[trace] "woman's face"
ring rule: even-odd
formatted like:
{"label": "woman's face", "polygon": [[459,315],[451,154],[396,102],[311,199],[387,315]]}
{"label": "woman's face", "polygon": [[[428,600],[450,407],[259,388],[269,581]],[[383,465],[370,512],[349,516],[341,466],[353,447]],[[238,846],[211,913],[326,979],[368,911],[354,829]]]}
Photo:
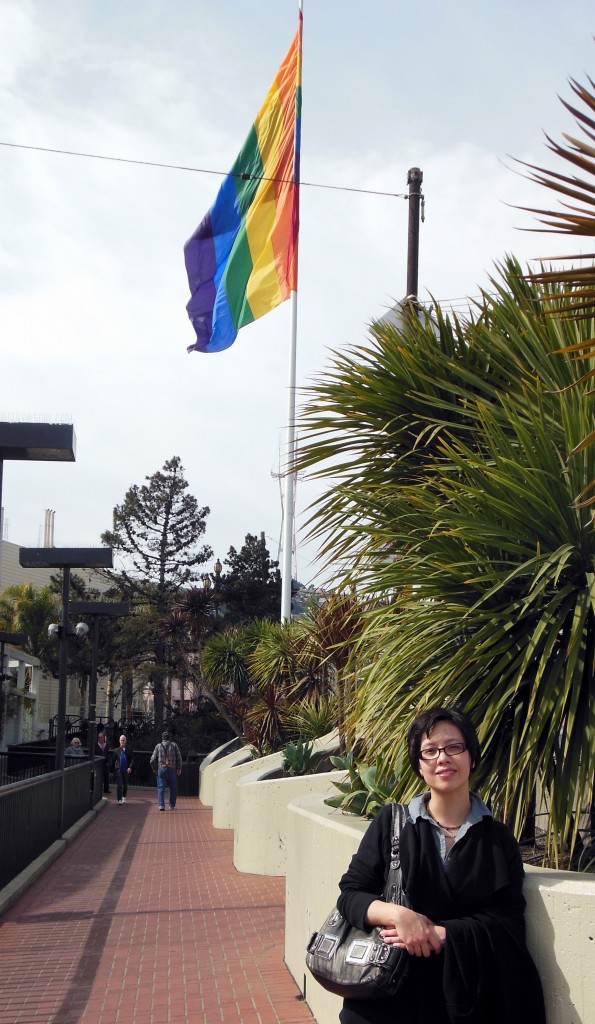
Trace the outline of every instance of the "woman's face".
{"label": "woman's face", "polygon": [[[467,749],[458,754],[448,755],[442,749],[436,759],[429,761],[420,758],[419,763],[420,774],[430,789],[445,795],[449,793],[457,792],[463,787],[468,790],[468,781],[472,769],[470,753]],[[424,733],[420,747],[421,752],[431,748],[441,748],[454,743],[465,743],[464,736],[458,727],[447,721],[438,721],[432,730],[430,735]]]}

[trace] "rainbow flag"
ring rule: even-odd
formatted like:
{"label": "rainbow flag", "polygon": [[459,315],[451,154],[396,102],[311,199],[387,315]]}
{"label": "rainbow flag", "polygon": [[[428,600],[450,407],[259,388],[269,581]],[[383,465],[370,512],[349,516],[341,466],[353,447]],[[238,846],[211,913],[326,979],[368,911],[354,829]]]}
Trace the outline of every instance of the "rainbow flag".
{"label": "rainbow flag", "polygon": [[232,345],[240,328],[260,317],[288,298],[291,291],[297,290],[297,260],[299,213],[299,154],[301,99],[301,38],[302,20],[300,11],[299,27],[246,140],[213,205],[184,247],[185,261],[191,296],[186,308],[198,339],[187,351],[218,352]]}

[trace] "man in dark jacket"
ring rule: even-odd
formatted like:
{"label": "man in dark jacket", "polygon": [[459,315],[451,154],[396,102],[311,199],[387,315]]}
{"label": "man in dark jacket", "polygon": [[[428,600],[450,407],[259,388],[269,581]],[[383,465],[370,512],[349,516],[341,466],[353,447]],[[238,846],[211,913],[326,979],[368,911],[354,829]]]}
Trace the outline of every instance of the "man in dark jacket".
{"label": "man in dark jacket", "polygon": [[97,740],[95,746],[95,757],[104,757],[103,768],[103,793],[108,795],[111,791],[109,787],[110,769],[110,755],[105,735],[104,728],[99,728],[97,735]]}
{"label": "man in dark jacket", "polygon": [[119,745],[114,754],[114,767],[116,772],[117,786],[117,799],[119,804],[126,803],[128,784],[128,780],[132,770],[133,760],[133,753],[131,745],[128,743],[125,735],[121,735],[119,741]]}

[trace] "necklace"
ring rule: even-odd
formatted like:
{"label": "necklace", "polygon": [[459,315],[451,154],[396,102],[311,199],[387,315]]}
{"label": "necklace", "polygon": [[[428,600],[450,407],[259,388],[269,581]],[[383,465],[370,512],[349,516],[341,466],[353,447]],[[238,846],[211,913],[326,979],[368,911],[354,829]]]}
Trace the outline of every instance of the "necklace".
{"label": "necklace", "polygon": [[454,832],[458,831],[461,827],[463,823],[459,825],[455,826],[448,826],[443,824],[434,818],[436,822],[442,830],[450,832]]}
{"label": "necklace", "polygon": [[437,825],[444,831],[453,833],[458,831],[462,826],[465,823],[463,822],[455,826],[449,826],[442,823],[437,819],[428,810],[428,812]]}

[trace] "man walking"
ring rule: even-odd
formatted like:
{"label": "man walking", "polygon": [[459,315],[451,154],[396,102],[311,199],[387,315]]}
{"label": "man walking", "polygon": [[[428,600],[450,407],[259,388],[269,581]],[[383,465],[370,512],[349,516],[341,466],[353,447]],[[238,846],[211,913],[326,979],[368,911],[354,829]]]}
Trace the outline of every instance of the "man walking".
{"label": "man walking", "polygon": [[165,810],[165,789],[169,788],[169,806],[172,811],[176,805],[178,784],[177,779],[181,774],[182,764],[182,757],[178,745],[172,741],[169,731],[163,731],[162,740],[155,748],[150,761],[152,769],[157,772],[158,808],[161,812]]}
{"label": "man walking", "polygon": [[108,795],[111,791],[109,787],[110,767],[110,757],[106,739],[104,729],[100,728],[97,733],[97,740],[95,746],[95,757],[104,757],[103,768],[103,793]]}
{"label": "man walking", "polygon": [[128,780],[132,770],[133,756],[132,748],[127,742],[126,735],[121,735],[119,739],[119,747],[116,749],[114,757],[114,765],[116,773],[117,785],[117,796],[118,804],[122,804],[126,802],[127,791],[128,787]]}

